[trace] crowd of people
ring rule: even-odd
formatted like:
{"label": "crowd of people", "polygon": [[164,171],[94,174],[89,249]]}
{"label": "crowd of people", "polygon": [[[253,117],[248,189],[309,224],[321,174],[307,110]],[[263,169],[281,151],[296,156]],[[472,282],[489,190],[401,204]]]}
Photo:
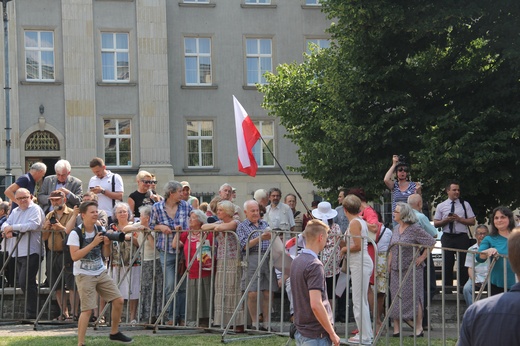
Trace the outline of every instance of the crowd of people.
{"label": "crowd of people", "polygon": [[[69,161],[61,160],[55,164],[55,175],[45,177],[34,200],[36,183],[45,176],[46,166],[39,162],[32,165],[28,173],[18,178],[4,193],[13,203],[0,202],[0,223],[3,237],[2,250],[10,258],[5,275],[7,285],[20,287],[27,297],[25,318],[36,318],[38,285],[53,287],[60,312],[56,320],[78,320],[78,344],[84,344],[87,323],[104,320],[103,309],[106,303],[112,304],[110,338],[117,341],[130,342],[118,329],[125,300],[129,323],[155,323],[166,306],[166,318],[162,322],[168,325],[231,326],[237,334],[247,329],[272,330],[270,304],[276,291],[285,289],[290,305],[291,319],[296,326],[298,342],[319,338],[335,344],[338,338],[331,326],[345,320],[346,290],[338,289],[342,274],[349,274],[356,329],[348,342],[370,344],[383,325],[385,295],[398,302],[387,312],[392,320],[394,338],[402,335],[402,321],[413,327],[413,337],[422,337],[427,326],[427,297],[436,293],[426,284],[436,279],[427,280],[426,261],[433,263],[428,249],[435,245],[438,229],[442,229],[442,247],[470,251],[444,251],[444,286],[453,286],[453,269],[457,258],[459,276],[467,304],[472,304],[476,291],[486,284],[489,262],[493,258],[489,291],[493,295],[509,290],[515,284],[515,277],[508,260],[494,255],[508,255],[508,238],[515,226],[514,214],[507,207],[497,207],[492,214],[490,232],[484,224],[477,227],[474,241],[469,227],[475,225],[475,216],[469,203],[460,198],[460,184],[454,180],[446,184],[447,199],[437,206],[432,224],[422,212],[421,184],[410,180],[409,166],[396,154],[383,181],[392,192],[392,225],[387,228],[379,214],[369,205],[363,188],[340,189],[336,208],[326,201],[312,203],[313,209],[302,213],[296,209],[297,199],[293,193],[282,195],[280,188],[260,189],[241,206],[235,204],[235,188],[224,183],[210,203],[201,203],[192,195],[189,182],[168,181],[158,193],[156,177],[143,169],[136,176],[137,189],[124,201],[124,184],[120,175],[109,171],[101,158],[92,158],[90,165],[93,175],[84,194],[81,181],[71,175]],[[280,242],[286,259],[294,264],[292,270],[272,263],[265,255]],[[46,283],[37,282],[37,271],[45,271]],[[239,304],[242,293],[246,295],[245,304]],[[404,276],[409,265],[414,273]],[[47,265],[42,269],[40,263],[44,257]],[[307,290],[310,300],[303,302]]]}

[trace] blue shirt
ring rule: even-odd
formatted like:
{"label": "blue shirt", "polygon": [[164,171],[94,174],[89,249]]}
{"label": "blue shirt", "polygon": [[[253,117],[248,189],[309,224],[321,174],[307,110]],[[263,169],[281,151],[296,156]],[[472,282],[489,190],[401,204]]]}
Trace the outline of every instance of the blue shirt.
{"label": "blue shirt", "polygon": [[469,306],[465,313],[460,331],[459,346],[520,345],[520,328],[517,327],[520,323],[520,283],[512,286],[511,291],[493,296],[476,302]]}
{"label": "blue shirt", "polygon": [[[35,190],[36,182],[33,177],[30,173],[26,173],[26,174],[20,176],[15,182],[19,187],[20,188],[25,188],[32,194],[30,195],[34,195]],[[18,205],[15,201],[10,201],[12,202],[11,209],[12,210],[19,206]]]}
{"label": "blue shirt", "polygon": [[[499,287],[505,287],[504,276],[504,261],[506,262],[507,278],[507,289],[511,288],[515,283],[515,275],[510,265],[509,260],[499,257],[494,265],[492,270],[490,279],[492,284]],[[500,235],[487,235],[482,241],[478,251],[481,252],[490,248],[494,248],[497,249],[498,253],[502,255],[508,255],[508,251],[507,238]],[[478,256],[476,256],[477,262],[481,263],[485,261]]]}
{"label": "blue shirt", "polygon": [[[150,228],[153,229],[157,225],[165,225],[174,230],[176,226],[181,226],[182,230],[187,230],[189,227],[189,218],[192,207],[185,200],[180,200],[174,220],[168,215],[165,209],[165,200],[163,200],[153,205],[150,220]],[[156,232],[156,248],[160,251],[167,251],[172,254],[176,254],[176,250],[172,248],[171,244],[175,234],[174,233],[166,235],[161,232]]]}
{"label": "blue shirt", "polygon": [[418,219],[418,222],[424,230],[435,238],[437,237],[438,233],[436,228],[431,224],[429,219],[422,213],[414,209],[415,210],[413,210]]}
{"label": "blue shirt", "polygon": [[[245,247],[249,240],[253,239],[260,236],[260,232],[258,230],[262,231],[268,228],[268,223],[261,219],[258,221],[258,225],[256,225],[250,221],[251,220],[246,219],[238,225],[236,231],[238,238],[240,242],[240,246],[244,255],[246,252]],[[261,252],[265,252],[269,246],[270,240],[261,240]],[[249,249],[249,252],[258,252],[258,244]],[[251,237],[248,236],[252,233]]]}

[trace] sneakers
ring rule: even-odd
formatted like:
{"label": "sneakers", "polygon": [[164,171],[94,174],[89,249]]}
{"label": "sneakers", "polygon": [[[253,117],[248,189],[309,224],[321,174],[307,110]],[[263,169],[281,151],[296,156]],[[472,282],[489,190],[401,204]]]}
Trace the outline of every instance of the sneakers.
{"label": "sneakers", "polygon": [[124,343],[132,343],[133,341],[133,339],[126,336],[120,332],[117,332],[119,333],[109,335],[109,339],[112,341]]}
{"label": "sneakers", "polygon": [[[360,339],[359,334],[358,334],[354,336],[349,338],[348,341],[348,343],[353,344],[360,344]],[[363,339],[361,342],[362,345],[371,345],[372,343],[372,339]]]}

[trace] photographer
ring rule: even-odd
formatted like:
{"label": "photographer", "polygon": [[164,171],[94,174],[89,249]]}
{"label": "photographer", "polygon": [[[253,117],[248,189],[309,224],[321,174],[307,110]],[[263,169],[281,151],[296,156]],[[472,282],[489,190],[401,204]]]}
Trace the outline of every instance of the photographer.
{"label": "photographer", "polygon": [[[392,160],[392,165],[384,176],[384,182],[392,194],[392,216],[397,202],[402,202],[407,203],[408,197],[413,194],[421,194],[421,183],[410,181],[409,166],[405,161],[406,161],[405,155],[393,155]],[[393,221],[394,228],[397,224],[397,222]],[[394,172],[395,174],[395,181],[394,178]]]}
{"label": "photographer", "polygon": [[[47,274],[50,286],[53,287],[63,267],[63,241],[65,234],[65,226],[69,220],[73,218],[73,210],[66,206],[66,195],[61,190],[55,190],[49,194],[49,201],[52,207],[52,211],[47,214],[42,233],[42,241],[48,241],[49,251],[47,257]],[[57,320],[64,320],[69,318],[68,305],[68,294],[62,295],[62,284],[60,283],[56,289],[56,299],[60,308],[61,313]],[[74,290],[74,279],[71,268],[65,268],[63,279],[67,288]]]}
{"label": "photographer", "polygon": [[117,286],[108,275],[106,266],[102,258],[110,256],[112,241],[103,235],[104,229],[96,225],[98,217],[98,206],[96,202],[90,201],[81,203],[79,210],[84,223],[79,227],[80,235],[77,228],[70,232],[67,245],[70,249],[71,256],[74,261],[73,271],[81,302],[81,314],[78,323],[78,345],[84,345],[86,332],[92,309],[97,307],[96,291],[105,301],[112,303],[110,340],[129,344],[133,340],[118,331],[124,301]]}

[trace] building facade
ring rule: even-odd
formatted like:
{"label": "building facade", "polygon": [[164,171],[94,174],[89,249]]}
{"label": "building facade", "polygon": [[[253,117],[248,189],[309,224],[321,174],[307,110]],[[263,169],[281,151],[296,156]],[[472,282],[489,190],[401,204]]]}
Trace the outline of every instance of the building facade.
{"label": "building facade", "polygon": [[[52,174],[54,162],[64,157],[73,165],[73,174],[83,180],[85,187],[92,174],[87,164],[95,155],[104,158],[108,168],[122,175],[125,181],[125,197],[136,188],[135,175],[141,168],[156,174],[160,186],[168,180],[189,180],[194,194],[207,201],[215,194],[221,184],[227,182],[237,188],[237,202],[247,200],[257,188],[280,187],[285,194],[294,191],[266,147],[270,148],[283,167],[299,165],[295,146],[284,137],[285,129],[261,107],[262,97],[254,84],[264,82],[262,74],[285,62],[301,61],[310,41],[324,47],[329,43],[325,29],[330,25],[317,0],[14,0],[7,4],[10,73],[11,165],[13,176],[20,176],[34,160],[46,162]],[[238,172],[232,94],[237,97],[259,129],[266,143],[258,143],[254,150],[259,166],[258,175],[253,178]],[[291,180],[306,202],[310,203],[316,191],[312,183],[286,170]],[[0,167],[6,166],[6,133],[1,133]],[[6,122],[5,96],[0,111],[2,125]],[[0,56],[0,73],[4,77],[4,56]]]}

